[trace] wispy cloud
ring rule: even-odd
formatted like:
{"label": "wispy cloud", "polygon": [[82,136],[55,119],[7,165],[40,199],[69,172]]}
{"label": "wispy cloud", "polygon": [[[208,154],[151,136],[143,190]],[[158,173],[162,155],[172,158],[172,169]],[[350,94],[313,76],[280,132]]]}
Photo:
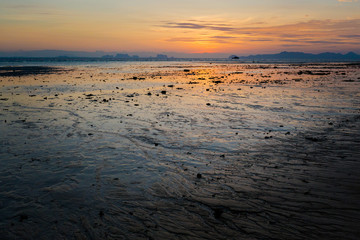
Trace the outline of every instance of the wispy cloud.
{"label": "wispy cloud", "polygon": [[237,29],[230,26],[231,25],[223,24],[211,24],[199,22],[198,23],[180,22],[169,22],[160,26],[162,27],[169,28],[173,28],[192,29],[204,29],[220,31],[233,31]]}
{"label": "wispy cloud", "polygon": [[[161,25],[162,28],[169,29],[183,29],[192,30],[192,32],[186,33],[194,35],[192,37],[178,38],[170,38],[169,41],[208,41],[210,42],[216,40],[220,43],[227,43],[231,41],[260,42],[267,42],[271,41],[282,42],[283,44],[297,42],[311,44],[329,44],[333,45],[340,44],[346,44],[359,45],[360,29],[360,19],[338,20],[329,20],[313,20],[289,24],[270,26],[258,26],[254,27],[250,25],[249,26],[230,24],[219,22],[194,21],[190,22],[186,21],[172,22],[167,22]],[[196,34],[197,31],[201,32],[202,34]]]}

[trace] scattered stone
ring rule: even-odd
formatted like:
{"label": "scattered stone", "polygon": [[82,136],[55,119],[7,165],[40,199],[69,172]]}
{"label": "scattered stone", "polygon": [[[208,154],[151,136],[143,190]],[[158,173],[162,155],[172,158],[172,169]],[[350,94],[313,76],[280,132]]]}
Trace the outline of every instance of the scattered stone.
{"label": "scattered stone", "polygon": [[103,217],[104,215],[104,214],[103,210],[100,210],[99,213],[99,217]]}
{"label": "scattered stone", "polygon": [[210,103],[206,103],[207,107],[208,106],[212,105]]}
{"label": "scattered stone", "polygon": [[216,219],[220,218],[223,212],[223,209],[219,208],[215,208],[217,209],[213,209],[214,213],[214,216]]}
{"label": "scattered stone", "polygon": [[200,173],[198,173],[197,176],[198,179],[201,179],[202,178],[202,174]]}
{"label": "scattered stone", "polygon": [[213,80],[215,81],[211,81],[216,84],[223,83],[223,81],[217,80]]}
{"label": "scattered stone", "polygon": [[164,90],[160,92],[162,93],[160,94],[164,94],[164,95],[168,92]]}
{"label": "scattered stone", "polygon": [[189,81],[188,84],[199,84],[199,82],[191,81]]}
{"label": "scattered stone", "polygon": [[20,216],[19,220],[20,222],[24,222],[23,221],[28,219],[28,215],[26,214],[20,214],[19,218]]}
{"label": "scattered stone", "polygon": [[313,142],[318,142],[320,139],[313,137],[305,137],[305,139]]}

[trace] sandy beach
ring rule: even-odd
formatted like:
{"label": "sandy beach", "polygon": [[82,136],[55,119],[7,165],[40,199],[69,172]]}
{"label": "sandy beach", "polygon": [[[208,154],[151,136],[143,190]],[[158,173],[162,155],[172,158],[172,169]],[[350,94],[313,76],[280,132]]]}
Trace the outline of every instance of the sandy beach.
{"label": "sandy beach", "polygon": [[360,235],[360,65],[348,63],[300,64],[249,64],[189,61],[185,62],[117,62],[18,67],[0,67],[0,239],[357,239]]}

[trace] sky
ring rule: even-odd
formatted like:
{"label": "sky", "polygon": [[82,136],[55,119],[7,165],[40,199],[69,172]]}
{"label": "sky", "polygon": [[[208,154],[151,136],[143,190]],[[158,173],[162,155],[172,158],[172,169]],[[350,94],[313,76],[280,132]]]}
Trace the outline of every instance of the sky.
{"label": "sky", "polygon": [[266,53],[277,53],[281,51],[299,51],[311,53],[330,52],[344,53],[352,51],[360,54],[360,0],[170,0],[36,0],[0,0],[0,51],[35,50],[51,49],[77,51],[95,51],[142,52],[225,53],[243,55]]}

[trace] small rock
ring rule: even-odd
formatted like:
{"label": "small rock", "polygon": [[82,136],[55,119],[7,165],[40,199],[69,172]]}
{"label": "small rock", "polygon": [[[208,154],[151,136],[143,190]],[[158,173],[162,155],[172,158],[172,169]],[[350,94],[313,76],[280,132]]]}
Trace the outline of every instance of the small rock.
{"label": "small rock", "polygon": [[28,219],[28,215],[26,214],[20,214],[20,216],[18,217],[20,217],[19,221],[22,222],[23,222],[23,221]]}
{"label": "small rock", "polygon": [[198,179],[201,179],[202,178],[202,174],[200,173],[198,173],[197,176]]}
{"label": "small rock", "polygon": [[100,210],[99,212],[99,216],[102,217],[104,216],[104,214],[103,210]]}
{"label": "small rock", "polygon": [[216,219],[220,218],[223,212],[224,211],[220,208],[216,208],[215,210],[214,208],[214,216]]}

